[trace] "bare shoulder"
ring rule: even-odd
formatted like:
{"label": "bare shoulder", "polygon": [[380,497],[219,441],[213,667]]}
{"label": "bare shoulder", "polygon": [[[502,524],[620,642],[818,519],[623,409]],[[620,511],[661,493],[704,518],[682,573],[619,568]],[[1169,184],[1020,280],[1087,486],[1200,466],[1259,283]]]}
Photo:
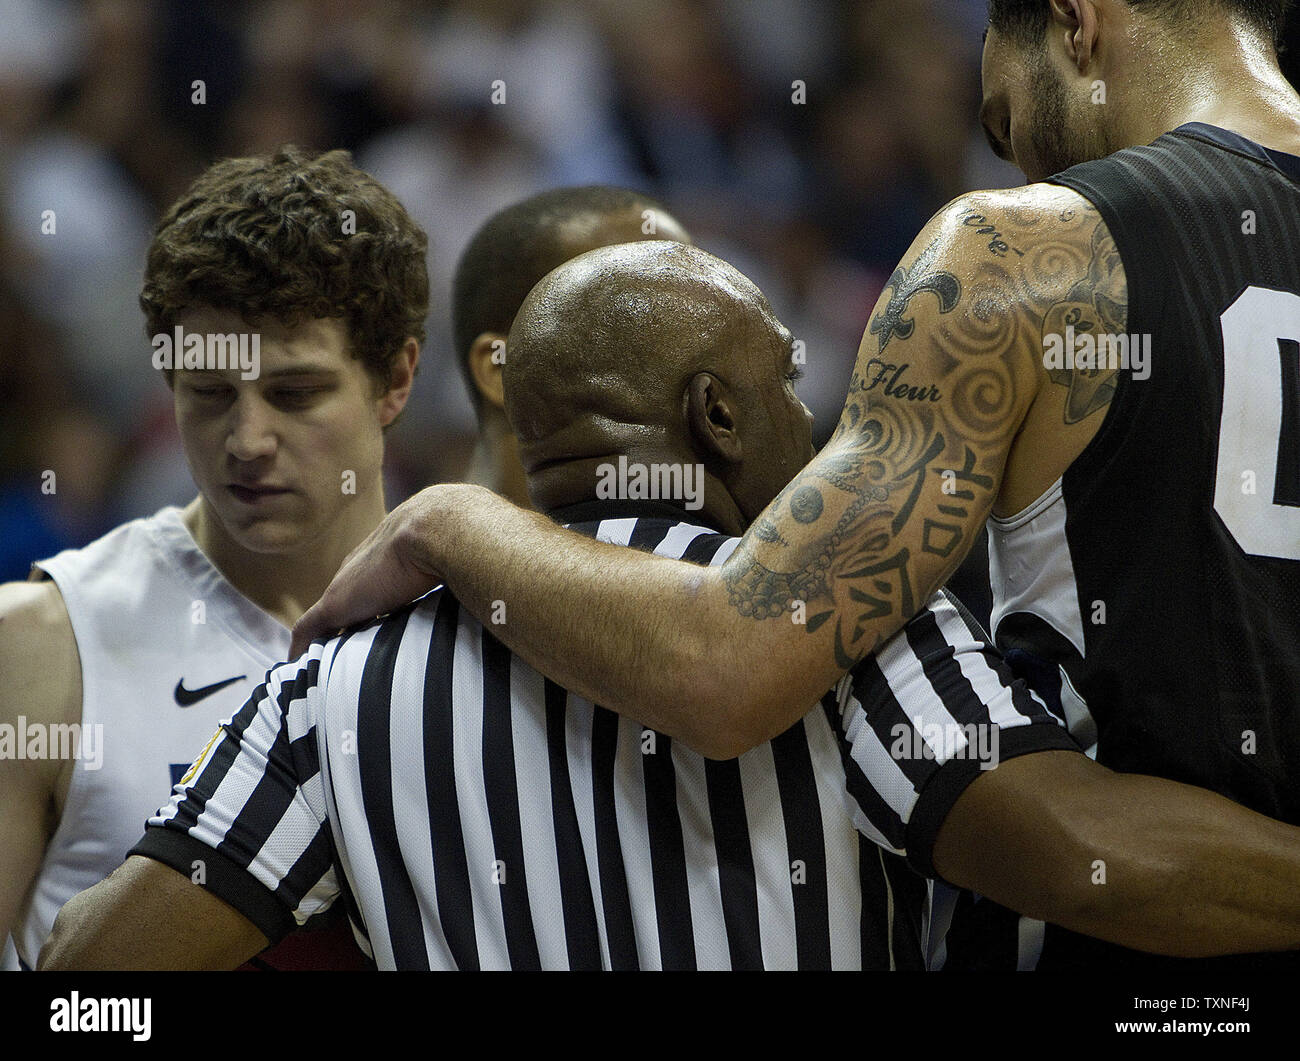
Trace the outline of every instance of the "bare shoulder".
{"label": "bare shoulder", "polygon": [[69,639],[74,638],[71,623],[62,595],[53,579],[38,581],[11,582],[0,584],[0,644],[14,644],[15,639],[47,638],[65,636]]}
{"label": "bare shoulder", "polygon": [[[881,344],[910,337],[911,331],[900,317],[903,306],[923,290],[935,296],[933,312],[946,323],[962,320],[1005,338],[1018,329],[1038,333],[1052,308],[1063,300],[1095,289],[1108,318],[1123,314],[1126,304],[1124,273],[1113,239],[1095,206],[1074,191],[1054,185],[1036,184],[1018,188],[967,193],[949,202],[930,219],[892,275],[868,331]],[[919,308],[929,300],[915,299]]]}
{"label": "bare shoulder", "polygon": [[[1045,372],[1044,337],[1072,326],[1077,332],[1122,330],[1127,314],[1127,285],[1116,247],[1097,209],[1077,192],[1056,185],[1036,184],[1019,188],[972,192],[952,200],[931,218],[886,283],[864,335],[850,396],[861,389],[867,398],[903,393],[909,397],[927,394],[932,402],[950,394],[974,433],[1008,437],[1015,432],[1038,392],[1051,382],[1070,387],[1072,379]],[[1114,390],[1101,395],[1081,381],[1071,412],[1079,417]],[[929,388],[904,390],[893,381],[902,363],[913,377],[923,362]]]}
{"label": "bare shoulder", "polygon": [[1080,423],[1108,406],[1116,390],[1117,368],[1093,358],[1075,361],[1075,341],[1087,343],[1125,334],[1128,322],[1128,285],[1123,263],[1113,237],[1096,207],[1076,191],[1057,185],[1039,183],[1017,188],[968,193],[948,203],[929,224],[931,244],[962,288],[960,298],[968,304],[966,313],[953,318],[972,339],[967,347],[981,353],[981,336],[1005,351],[1020,351],[1024,368],[1034,373],[1060,409],[1065,426]]}
{"label": "bare shoulder", "polygon": [[66,606],[56,584],[51,580],[37,582],[19,582],[0,584],[0,672],[6,677],[0,698],[0,722],[21,714],[49,722],[79,721],[81,688],[80,663],[75,637]]}
{"label": "bare shoulder", "polygon": [[1020,264],[1042,245],[1059,241],[1088,243],[1101,218],[1095,206],[1079,193],[1060,185],[1037,183],[1018,187],[973,191],[954,198],[935,214],[930,223],[954,238],[963,238],[991,257]]}

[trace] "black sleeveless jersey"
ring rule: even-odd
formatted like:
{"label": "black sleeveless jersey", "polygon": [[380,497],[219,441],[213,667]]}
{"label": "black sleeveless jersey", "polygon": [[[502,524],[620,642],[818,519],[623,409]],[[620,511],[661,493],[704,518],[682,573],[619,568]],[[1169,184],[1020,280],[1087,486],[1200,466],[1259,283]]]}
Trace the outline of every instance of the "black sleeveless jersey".
{"label": "black sleeveless jersey", "polygon": [[[1153,774],[1213,790],[1264,814],[1300,825],[1300,158],[1269,151],[1225,129],[1187,124],[1152,143],[1071,168],[1051,179],[1093,202],[1115,239],[1129,283],[1128,335],[1104,352],[1121,366],[1117,389],[1098,434],[1053,489],[1017,516],[989,521],[993,626],[999,646],[1055,703],[1085,747],[1094,743],[1098,761],[1116,770]],[[1147,958],[1048,927],[1039,968],[1099,961],[1142,963]],[[1298,955],[1252,956],[1247,964],[1300,963]]]}

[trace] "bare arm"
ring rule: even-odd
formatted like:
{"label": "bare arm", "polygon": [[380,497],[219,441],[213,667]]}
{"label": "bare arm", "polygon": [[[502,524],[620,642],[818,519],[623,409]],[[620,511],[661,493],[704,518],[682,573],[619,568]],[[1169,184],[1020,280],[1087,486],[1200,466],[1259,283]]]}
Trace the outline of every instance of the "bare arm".
{"label": "bare arm", "polygon": [[60,911],[49,940],[42,949],[39,966],[41,970],[135,970],[141,969],[196,970],[233,969],[267,947],[269,940],[242,914],[174,869],[150,858],[132,856],[107,879],[74,897]]}
{"label": "bare arm", "polygon": [[951,883],[974,890],[1027,915],[1129,947],[1174,956],[1191,957],[1300,948],[1300,829],[1266,818],[1213,793],[1162,779],[1115,773],[1074,752],[1050,751],[1015,758],[978,777],[956,802],[938,833],[933,856],[936,869]]}
{"label": "bare arm", "polygon": [[[37,727],[80,722],[81,702],[80,664],[72,628],[61,598],[53,582],[6,584],[0,587],[0,674],[4,675],[3,691],[0,695],[0,723],[18,740],[21,733],[33,733]],[[18,758],[17,749],[0,755],[0,941],[13,930],[22,903],[40,866],[48,842],[57,824],[58,794],[61,776],[69,764],[55,760]]]}
{"label": "bare arm", "polygon": [[[441,576],[476,616],[488,620],[495,600],[506,604],[506,622],[492,628],[511,648],[543,672],[595,701],[636,718],[715,758],[740,754],[789,727],[851,666],[896,633],[963,560],[995,500],[1015,437],[1044,380],[1043,329],[1064,304],[1075,308],[1078,331],[1100,322],[1090,288],[1107,285],[1106,310],[1125,313],[1122,270],[1098,214],[1073,192],[1041,185],[959,199],[931,220],[889,282],[865,333],[842,416],[834,438],[757,519],[720,571],[592,544],[471,487],[434,487],[397,509],[348,562],[321,602],[300,621],[296,644],[417,596]],[[1105,391],[1077,399],[1080,407],[1106,401]]]}

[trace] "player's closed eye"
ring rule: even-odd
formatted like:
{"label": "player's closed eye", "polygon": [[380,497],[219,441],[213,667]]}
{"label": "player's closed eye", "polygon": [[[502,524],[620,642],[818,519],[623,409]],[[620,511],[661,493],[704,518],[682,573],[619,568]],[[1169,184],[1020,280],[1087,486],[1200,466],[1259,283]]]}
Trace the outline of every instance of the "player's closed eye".
{"label": "player's closed eye", "polygon": [[333,388],[323,386],[287,388],[278,388],[271,392],[271,397],[274,404],[286,408],[303,408],[313,403]]}
{"label": "player's closed eye", "polygon": [[191,394],[202,399],[213,400],[226,397],[231,393],[231,388],[221,384],[211,384],[207,385],[189,384],[187,388]]}

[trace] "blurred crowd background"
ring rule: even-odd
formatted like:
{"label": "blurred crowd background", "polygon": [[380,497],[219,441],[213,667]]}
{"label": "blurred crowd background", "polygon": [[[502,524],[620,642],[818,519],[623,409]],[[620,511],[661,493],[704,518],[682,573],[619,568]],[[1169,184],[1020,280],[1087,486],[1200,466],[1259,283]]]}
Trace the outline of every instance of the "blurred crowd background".
{"label": "blurred crowd background", "polygon": [[[144,255],[158,214],[213,160],[294,143],[315,148],[344,147],[400,197],[430,236],[431,318],[415,398],[389,439],[389,504],[430,483],[463,477],[475,426],[454,362],[450,336],[450,278],[458,255],[477,226],[499,207],[559,184],[615,183],[658,194],[706,248],[737,264],[766,291],[780,317],[806,345],[804,399],[816,413],[819,444],[835,425],[862,328],[889,273],[929,215],[965,189],[1021,184],[1020,172],[993,157],[978,126],[979,59],[986,0],[82,0],[0,0],[0,580],[24,578],[31,560],[90,540],[117,523],[195,495],[172,423],[170,393],[153,368],[137,299]],[[46,210],[56,212],[56,235],[41,233]],[[504,106],[490,102],[496,80],[507,86]],[[57,492],[42,493],[43,474],[56,472]],[[794,81],[804,82],[806,102],[792,101]],[[205,102],[194,103],[195,81],[203,81]]]}

